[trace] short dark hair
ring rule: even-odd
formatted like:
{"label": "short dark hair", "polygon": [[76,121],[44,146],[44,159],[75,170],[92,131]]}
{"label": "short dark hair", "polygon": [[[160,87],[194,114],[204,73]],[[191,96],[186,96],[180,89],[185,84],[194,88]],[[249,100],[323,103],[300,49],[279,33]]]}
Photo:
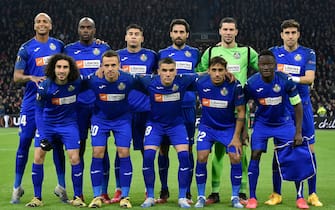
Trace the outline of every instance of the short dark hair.
{"label": "short dark hair", "polygon": [[166,57],[166,58],[161,59],[158,64],[159,66],[159,67],[163,64],[175,64],[176,66],[176,64],[175,60],[170,57]]}
{"label": "short dark hair", "polygon": [[221,28],[223,23],[234,23],[235,24],[235,28],[238,28],[237,22],[236,19],[235,19],[232,17],[226,17],[222,19],[221,20],[219,26]]}
{"label": "short dark hair", "polygon": [[68,77],[68,81],[71,82],[72,82],[78,79],[80,74],[79,75],[79,71],[73,58],[64,54],[60,53],[53,55],[49,60],[47,65],[45,69],[45,75],[51,79],[51,80],[55,81],[56,77],[55,71],[56,63],[60,60],[65,60],[69,62],[69,67],[70,71]]}
{"label": "short dark hair", "polygon": [[291,19],[286,19],[288,20],[284,20],[281,25],[281,31],[282,31],[287,28],[291,28],[292,27],[297,28],[298,31],[300,31],[300,26],[299,22],[295,21],[297,20]]}
{"label": "short dark hair", "polygon": [[265,55],[272,56],[275,60],[275,57],[272,51],[268,50],[269,49],[265,49],[263,50],[259,53],[258,58],[260,58],[262,56],[267,56]]}
{"label": "short dark hair", "polygon": [[214,65],[219,64],[223,65],[226,69],[227,67],[227,62],[224,58],[219,56],[214,56],[216,57],[211,58],[209,62],[209,67],[213,66]]}
{"label": "short dark hair", "polygon": [[101,60],[101,62],[103,58],[106,57],[117,57],[120,64],[120,59],[119,55],[116,51],[112,50],[109,50],[107,51],[102,54]]}
{"label": "short dark hair", "polygon": [[142,29],[144,28],[139,25],[134,23],[129,25],[126,27],[126,32],[130,29],[138,29],[143,33],[144,30]]}
{"label": "short dark hair", "polygon": [[190,31],[190,26],[188,22],[184,19],[173,19],[170,24],[170,32],[172,32],[174,24],[175,25],[184,25],[187,33],[191,32]]}

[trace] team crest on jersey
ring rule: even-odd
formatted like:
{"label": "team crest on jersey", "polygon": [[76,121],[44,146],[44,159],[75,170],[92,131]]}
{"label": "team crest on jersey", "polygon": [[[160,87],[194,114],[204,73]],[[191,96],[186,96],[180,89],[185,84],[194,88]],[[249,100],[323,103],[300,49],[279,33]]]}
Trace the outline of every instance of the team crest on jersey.
{"label": "team crest on jersey", "polygon": [[55,49],[56,51],[56,47],[55,44],[51,43],[50,42],[49,48],[54,51]]}
{"label": "team crest on jersey", "polygon": [[71,84],[68,88],[69,93],[70,92],[76,89],[75,88],[73,85],[72,86]]}
{"label": "team crest on jersey", "polygon": [[148,59],[146,55],[144,54],[143,54],[140,56],[140,60],[144,62]]}
{"label": "team crest on jersey", "polygon": [[184,53],[186,57],[191,57],[192,56],[191,52],[187,51],[184,52],[186,53]]}
{"label": "team crest on jersey", "polygon": [[240,59],[241,55],[239,52],[234,52],[233,57],[236,59]]}
{"label": "team crest on jersey", "polygon": [[177,91],[179,88],[179,86],[175,84],[174,84],[172,88],[172,91]]}
{"label": "team crest on jersey", "polygon": [[98,48],[94,48],[93,51],[94,56],[95,55],[99,55],[100,54],[100,50]]}
{"label": "team crest on jersey", "polygon": [[301,61],[302,57],[300,54],[296,54],[294,57],[295,61]]}
{"label": "team crest on jersey", "polygon": [[275,84],[273,88],[273,91],[277,93],[281,90],[281,87],[277,84]]}
{"label": "team crest on jersey", "polygon": [[224,96],[228,95],[228,91],[225,87],[223,88],[222,88],[220,92],[222,96]]}
{"label": "team crest on jersey", "polygon": [[119,91],[120,90],[124,90],[126,86],[122,81],[118,86]]}

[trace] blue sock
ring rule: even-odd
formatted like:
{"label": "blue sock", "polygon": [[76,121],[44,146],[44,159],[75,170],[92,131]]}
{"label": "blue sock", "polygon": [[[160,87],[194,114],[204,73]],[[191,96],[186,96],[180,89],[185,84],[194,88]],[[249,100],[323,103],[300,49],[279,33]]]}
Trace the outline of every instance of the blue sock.
{"label": "blue sock", "polygon": [[120,181],[120,176],[119,178],[120,170],[120,161],[117,151],[116,153],[114,163],[114,171],[116,184],[116,188],[121,188]]}
{"label": "blue sock", "polygon": [[207,170],[206,168],[207,162],[201,163],[197,161],[196,170],[196,180],[198,191],[198,196],[205,196],[206,183],[207,177]]}
{"label": "blue sock", "polygon": [[42,197],[41,195],[42,193],[42,184],[44,176],[44,165],[42,164],[37,164],[33,163],[32,168],[32,179],[34,190],[34,197],[36,197],[40,199],[41,201]]}
{"label": "blue sock", "polygon": [[58,182],[58,184],[64,188],[66,188],[65,175],[65,157],[64,153],[63,144],[59,142],[57,142],[54,144],[53,155],[53,160],[56,170]]}
{"label": "blue sock", "polygon": [[[103,164],[103,171],[102,188],[102,194],[107,194],[108,192],[108,187],[110,175],[110,161],[109,156],[107,151],[106,149],[105,155],[104,153]],[[107,146],[106,148],[107,150]]]}
{"label": "blue sock", "polygon": [[20,136],[20,141],[16,155],[16,160],[15,175],[14,188],[18,188],[21,185],[24,172],[28,159],[29,148],[31,144],[32,140],[33,139],[24,138]]}
{"label": "blue sock", "polygon": [[168,173],[169,163],[169,159],[168,155],[163,155],[159,154],[158,157],[158,159],[159,175],[162,186],[161,189],[163,190],[167,190],[168,188]]}
{"label": "blue sock", "polygon": [[80,197],[82,195],[82,191],[83,187],[82,188],[83,182],[83,173],[82,164],[80,163],[76,165],[72,165],[72,180],[74,191],[74,196],[76,196]]}
{"label": "blue sock", "polygon": [[279,194],[281,194],[281,189],[282,181],[280,176],[278,164],[276,156],[274,154],[273,158],[272,167],[272,173],[273,187],[273,191]]}
{"label": "blue sock", "polygon": [[[316,173],[314,176],[309,179],[308,179],[309,195],[313,194],[311,193],[316,193]],[[315,168],[315,170],[317,170],[317,166],[316,161],[315,153],[312,153],[313,161]]]}
{"label": "blue sock", "polygon": [[128,197],[129,191],[130,186],[132,178],[132,174],[133,170],[131,160],[129,156],[128,157],[122,158],[120,158],[120,181],[122,192],[121,198],[122,197]]}
{"label": "blue sock", "polygon": [[254,198],[257,199],[256,195],[256,191],[257,183],[259,175],[259,160],[250,160],[250,161],[248,169],[249,187],[250,193],[250,198]]}
{"label": "blue sock", "polygon": [[241,184],[242,176],[242,166],[241,162],[237,164],[231,164],[231,171],[230,175],[232,186],[232,196],[238,196],[239,194]]}
{"label": "blue sock", "polygon": [[191,186],[193,178],[194,166],[194,158],[193,153],[189,152],[190,165],[190,169],[189,182],[187,189],[187,192],[190,193],[191,193]]}
{"label": "blue sock", "polygon": [[102,191],[103,173],[103,159],[101,158],[94,158],[93,156],[92,160],[90,173],[91,175],[91,179],[93,190],[93,196],[96,197],[101,195],[102,194],[101,189]]}
{"label": "blue sock", "polygon": [[182,152],[178,152],[179,167],[178,174],[179,192],[179,198],[184,198],[186,197],[186,193],[187,187],[189,183],[190,171],[189,173],[190,167],[189,152],[187,151],[180,151]]}
{"label": "blue sock", "polygon": [[302,198],[304,197],[303,192],[304,190],[304,186],[302,181],[300,182],[301,181],[296,181],[295,183],[297,194],[297,199]]}
{"label": "blue sock", "polygon": [[143,161],[143,166],[142,170],[146,188],[148,195],[148,197],[154,198],[154,191],[155,177],[154,162],[156,151],[157,150],[147,149],[149,150],[144,150]]}

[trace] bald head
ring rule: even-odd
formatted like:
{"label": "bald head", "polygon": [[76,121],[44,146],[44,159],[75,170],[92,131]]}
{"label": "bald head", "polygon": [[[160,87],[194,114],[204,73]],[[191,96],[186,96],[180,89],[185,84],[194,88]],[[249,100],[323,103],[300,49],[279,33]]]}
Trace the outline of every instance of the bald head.
{"label": "bald head", "polygon": [[84,17],[79,21],[78,28],[78,32],[79,38],[81,43],[84,44],[88,45],[92,43],[94,39],[96,31],[95,24],[93,19],[88,17]]}
{"label": "bald head", "polygon": [[93,19],[88,17],[84,17],[80,19],[78,26],[79,27],[81,23],[85,21],[86,22],[90,22],[95,29],[95,23]]}

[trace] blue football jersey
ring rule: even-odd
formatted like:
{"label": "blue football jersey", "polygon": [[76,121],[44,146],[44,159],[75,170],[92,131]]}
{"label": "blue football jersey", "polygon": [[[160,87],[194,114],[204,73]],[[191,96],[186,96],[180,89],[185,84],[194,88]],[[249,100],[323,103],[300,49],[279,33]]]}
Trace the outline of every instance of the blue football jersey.
{"label": "blue football jersey", "polygon": [[[170,46],[164,49],[160,50],[158,54],[158,58],[159,60],[163,58],[169,57],[175,60],[176,62],[177,73],[179,74],[190,73],[194,73],[197,65],[200,59],[200,51],[196,48],[187,45],[182,49],[177,49],[172,46]],[[187,92],[184,97],[183,100],[183,107],[193,107],[195,106],[196,96],[194,92]]]}
{"label": "blue football jersey", "polygon": [[111,83],[104,78],[98,78],[97,76],[93,76],[88,79],[88,85],[90,89],[94,92],[96,98],[95,102],[95,106],[93,114],[94,117],[108,120],[112,120],[124,118],[130,119],[131,117],[129,110],[128,96],[129,92],[133,89],[134,83],[134,78],[130,74],[119,71],[120,75],[117,81]]}
{"label": "blue football jersey", "polygon": [[122,70],[131,74],[150,74],[156,71],[157,69],[157,53],[152,50],[146,49],[147,48],[142,48],[139,52],[133,53],[128,51],[127,48],[122,49],[117,51],[119,55],[120,59],[121,67]]}
{"label": "blue football jersey", "polygon": [[[152,50],[147,49],[143,47],[139,52],[133,53],[128,51],[127,48],[125,48],[117,51],[120,57],[121,68],[124,72],[128,72],[131,74],[151,74],[157,72],[157,53]],[[130,94],[128,100],[133,111],[138,111],[138,108],[146,108],[146,110],[150,110],[149,99],[143,93],[136,90],[132,90]]]}
{"label": "blue football jersey", "polygon": [[[80,74],[85,77],[91,74],[97,70],[100,67],[102,55],[105,51],[110,50],[110,46],[107,44],[98,44],[94,42],[92,44],[88,45],[84,45],[79,42],[81,41],[77,41],[77,42],[66,45],[64,49],[64,53],[72,57],[76,62],[77,66],[80,70]],[[83,92],[78,96],[78,101],[82,103],[87,104],[93,103],[95,98],[94,94],[91,89]]]}
{"label": "blue football jersey", "polygon": [[36,98],[37,104],[42,113],[36,113],[42,116],[36,116],[36,119],[42,121],[37,124],[60,124],[64,125],[68,123],[72,123],[77,121],[76,106],[78,94],[82,91],[83,87],[82,81],[80,78],[73,82],[70,82],[64,85],[58,85],[52,81],[48,78],[39,85]]}
{"label": "blue football jersey", "polygon": [[[274,47],[270,49],[274,54],[276,58],[277,66],[277,70],[289,74],[293,76],[304,76],[306,71],[307,70],[311,70],[316,71],[316,55],[313,49],[300,46],[295,50],[293,52],[289,52],[285,50],[284,46],[279,47]],[[303,84],[297,84],[298,91],[303,103],[304,102],[310,102],[309,85]]]}
{"label": "blue football jersey", "polygon": [[[55,54],[62,52],[64,47],[64,43],[56,38],[49,37],[48,41],[44,43],[38,41],[34,38],[28,41],[21,46],[18,52],[16,61],[15,65],[15,69],[23,69],[25,75],[41,76],[45,76],[44,69],[47,64],[50,57]],[[34,110],[35,104],[36,95],[37,87],[35,83],[29,80],[25,85],[25,91],[21,107],[21,110],[28,111]]]}
{"label": "blue football jersey", "polygon": [[275,72],[274,79],[269,83],[265,83],[262,79],[260,73],[256,73],[248,79],[245,88],[245,94],[246,100],[253,99],[257,105],[257,109],[255,115],[255,122],[259,121],[267,125],[271,125],[276,126],[285,124],[289,122],[293,122],[288,107],[287,103],[290,103],[288,98],[298,95],[298,91],[296,85],[293,81],[289,79],[287,75],[281,72]]}
{"label": "blue football jersey", "polygon": [[160,123],[165,125],[172,126],[179,124],[183,124],[184,122],[182,114],[182,100],[187,90],[195,90],[195,82],[197,77],[196,73],[191,75],[177,75],[173,83],[169,86],[164,86],[161,82],[160,77],[157,75],[151,76],[137,77],[143,85],[142,91],[147,92],[150,98],[151,109],[149,119],[151,121]]}
{"label": "blue football jersey", "polygon": [[235,127],[236,122],[235,113],[234,113],[236,106],[245,105],[245,100],[243,90],[241,85],[238,80],[232,83],[226,81],[222,84],[217,86],[213,84],[209,75],[203,76],[205,77],[200,77],[197,83],[197,88],[201,105],[202,105],[202,114],[201,118],[200,123],[217,130],[231,127]]}

